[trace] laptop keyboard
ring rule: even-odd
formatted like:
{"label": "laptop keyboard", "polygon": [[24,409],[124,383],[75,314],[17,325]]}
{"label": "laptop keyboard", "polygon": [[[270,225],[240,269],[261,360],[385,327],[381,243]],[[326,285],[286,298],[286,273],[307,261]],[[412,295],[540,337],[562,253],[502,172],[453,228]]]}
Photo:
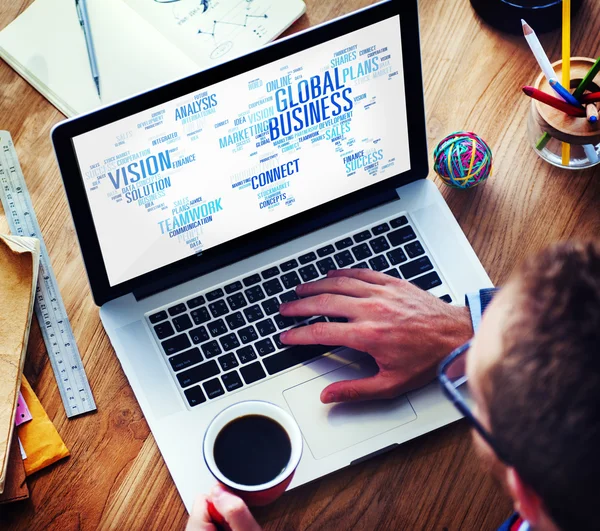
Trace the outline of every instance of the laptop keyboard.
{"label": "laptop keyboard", "polygon": [[[344,322],[343,318],[328,318],[321,316],[297,319],[279,315],[279,304],[299,299],[294,289],[298,284],[323,278],[329,270],[344,268],[369,268],[397,278],[407,279],[422,289],[429,290],[443,283],[425,249],[406,215],[391,218],[327,244],[322,245],[238,279],[150,312],[146,316],[155,338],[188,405],[194,407],[307,362],[336,348],[321,345],[305,346],[285,346],[278,337],[286,330],[319,322]],[[440,298],[450,304],[451,296],[445,295]]]}

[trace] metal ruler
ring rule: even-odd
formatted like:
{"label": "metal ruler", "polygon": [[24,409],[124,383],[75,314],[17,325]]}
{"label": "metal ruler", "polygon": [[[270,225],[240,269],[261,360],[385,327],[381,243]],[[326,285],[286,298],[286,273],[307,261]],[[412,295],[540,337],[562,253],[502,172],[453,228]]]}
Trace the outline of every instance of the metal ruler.
{"label": "metal ruler", "polygon": [[12,235],[35,237],[39,239],[41,248],[40,267],[36,292],[35,311],[59,389],[66,413],[69,418],[96,410],[96,406],[74,337],[72,330],[41,233],[10,134],[5,131],[0,131],[0,197]]}

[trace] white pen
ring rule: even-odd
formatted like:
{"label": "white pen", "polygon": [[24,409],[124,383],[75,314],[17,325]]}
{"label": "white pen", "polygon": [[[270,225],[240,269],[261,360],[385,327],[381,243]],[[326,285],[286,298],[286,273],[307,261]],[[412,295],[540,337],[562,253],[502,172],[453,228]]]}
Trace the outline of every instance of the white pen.
{"label": "white pen", "polygon": [[100,92],[99,75],[92,36],[90,22],[87,7],[86,0],[75,0],[76,8],[80,24],[83,30],[85,38],[88,57],[92,76],[96,85],[99,97],[101,96]]}
{"label": "white pen", "polygon": [[548,82],[552,79],[557,79],[556,74],[537,36],[531,27],[522,19],[521,19],[524,35],[532,51]]}

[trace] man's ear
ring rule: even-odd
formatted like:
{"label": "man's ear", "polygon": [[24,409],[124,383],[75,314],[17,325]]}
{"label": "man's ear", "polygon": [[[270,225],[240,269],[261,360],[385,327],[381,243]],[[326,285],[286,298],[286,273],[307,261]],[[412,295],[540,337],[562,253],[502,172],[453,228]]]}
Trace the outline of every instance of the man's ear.
{"label": "man's ear", "polygon": [[506,472],[506,484],[513,500],[515,509],[520,515],[524,519],[533,527],[539,524],[543,514],[543,504],[541,498],[526,484],[522,480],[515,469],[512,467],[507,467]]}

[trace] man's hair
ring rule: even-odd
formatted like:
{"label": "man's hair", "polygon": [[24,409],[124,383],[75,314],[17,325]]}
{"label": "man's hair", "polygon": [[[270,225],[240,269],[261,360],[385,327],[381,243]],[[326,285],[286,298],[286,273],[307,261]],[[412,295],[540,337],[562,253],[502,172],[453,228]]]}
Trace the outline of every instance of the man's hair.
{"label": "man's hair", "polygon": [[513,279],[516,290],[515,312],[503,332],[503,354],[501,359],[487,374],[490,380],[488,405],[492,434],[524,482],[540,496],[550,517],[564,531],[599,528],[598,507],[600,500],[600,243],[570,243],[556,244],[524,263]]}

